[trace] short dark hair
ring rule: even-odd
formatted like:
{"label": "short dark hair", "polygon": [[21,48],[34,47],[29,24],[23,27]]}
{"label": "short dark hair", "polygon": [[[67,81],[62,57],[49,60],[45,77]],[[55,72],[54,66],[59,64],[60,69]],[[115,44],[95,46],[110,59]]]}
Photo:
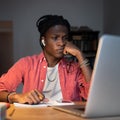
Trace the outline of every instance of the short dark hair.
{"label": "short dark hair", "polygon": [[36,25],[40,34],[40,45],[42,45],[41,42],[41,37],[44,36],[48,29],[53,26],[58,25],[62,25],[66,26],[67,30],[68,28],[68,33],[70,33],[70,26],[69,22],[65,19],[64,20],[63,16],[55,15],[45,15],[41,17],[37,20]]}

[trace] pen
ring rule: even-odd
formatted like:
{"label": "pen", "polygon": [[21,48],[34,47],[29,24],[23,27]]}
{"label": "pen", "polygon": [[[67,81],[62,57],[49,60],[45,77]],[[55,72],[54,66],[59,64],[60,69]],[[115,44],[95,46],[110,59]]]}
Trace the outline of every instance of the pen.
{"label": "pen", "polygon": [[12,109],[10,113],[9,112],[9,116],[12,116],[15,110],[16,109]]}
{"label": "pen", "polygon": [[12,104],[11,104],[7,111],[9,117],[10,116],[11,117],[15,111],[14,105]]}

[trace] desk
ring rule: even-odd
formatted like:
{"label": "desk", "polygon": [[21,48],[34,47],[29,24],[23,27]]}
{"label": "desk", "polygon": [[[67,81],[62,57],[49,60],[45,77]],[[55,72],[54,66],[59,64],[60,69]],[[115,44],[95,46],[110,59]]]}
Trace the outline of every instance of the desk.
{"label": "desk", "polygon": [[[7,110],[7,119],[5,120],[80,120],[80,118],[76,116],[72,115],[62,112],[59,111],[54,109],[51,107],[34,108],[24,108],[14,107],[14,105],[10,105],[12,106]],[[13,114],[12,113],[15,108],[15,110]]]}
{"label": "desk", "polygon": [[[7,116],[6,120],[89,120],[84,118],[83,118],[76,116],[66,113],[56,110],[51,107],[37,108],[17,108],[12,105],[11,106],[7,111]],[[88,119],[91,120],[120,120],[120,117],[111,117],[107,118],[100,118]],[[12,113],[14,109],[14,113],[12,115]]]}

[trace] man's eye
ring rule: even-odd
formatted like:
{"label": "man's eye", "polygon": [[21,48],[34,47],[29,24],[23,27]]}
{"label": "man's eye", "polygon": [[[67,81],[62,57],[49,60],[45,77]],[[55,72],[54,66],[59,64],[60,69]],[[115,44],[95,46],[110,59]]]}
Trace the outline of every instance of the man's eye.
{"label": "man's eye", "polygon": [[64,41],[68,40],[68,37],[64,37],[63,39]]}
{"label": "man's eye", "polygon": [[56,36],[51,38],[54,40],[57,40],[58,37]]}

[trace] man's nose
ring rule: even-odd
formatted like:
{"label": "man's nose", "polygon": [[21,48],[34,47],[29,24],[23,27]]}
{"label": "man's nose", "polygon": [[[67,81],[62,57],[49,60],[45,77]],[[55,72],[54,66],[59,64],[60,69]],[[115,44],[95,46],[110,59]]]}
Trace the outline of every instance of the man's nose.
{"label": "man's nose", "polygon": [[66,44],[66,41],[61,38],[58,40],[58,44],[61,45],[61,46]]}

